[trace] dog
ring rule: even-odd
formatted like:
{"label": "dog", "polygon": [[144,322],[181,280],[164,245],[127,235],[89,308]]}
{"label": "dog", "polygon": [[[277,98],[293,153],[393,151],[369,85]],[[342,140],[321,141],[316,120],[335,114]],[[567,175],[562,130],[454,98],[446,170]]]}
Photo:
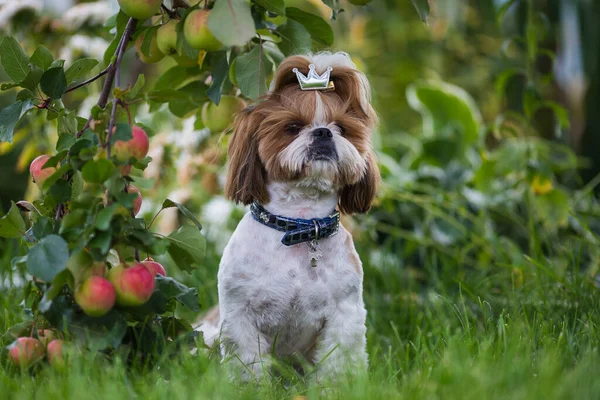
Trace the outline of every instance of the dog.
{"label": "dog", "polygon": [[241,220],[224,251],[218,273],[219,306],[207,315],[199,328],[208,346],[219,343],[222,359],[227,359],[244,379],[258,378],[268,371],[274,359],[295,359],[309,365],[316,365],[319,376],[334,377],[350,369],[357,371],[367,369],[365,310],[362,294],[362,265],[350,234],[339,222],[339,214],[365,213],[371,208],[380,178],[370,138],[378,120],[371,104],[370,86],[366,76],[357,69],[347,53],[324,53],[290,56],[278,66],[268,92],[258,103],[247,108],[236,116],[228,149],[228,169],[224,195],[235,202],[250,206],[250,210]]}

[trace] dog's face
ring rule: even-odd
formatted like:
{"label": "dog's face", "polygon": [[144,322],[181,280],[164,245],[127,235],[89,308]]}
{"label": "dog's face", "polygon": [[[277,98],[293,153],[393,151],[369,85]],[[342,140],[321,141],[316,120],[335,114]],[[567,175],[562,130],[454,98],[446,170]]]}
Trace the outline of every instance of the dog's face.
{"label": "dog's face", "polygon": [[[379,176],[370,145],[370,133],[376,122],[376,116],[371,106],[368,82],[362,73],[355,69],[349,58],[344,53],[328,54],[317,54],[312,58],[297,56],[286,59],[277,70],[270,91],[261,102],[243,111],[236,119],[234,130],[229,146],[229,169],[226,187],[226,195],[233,200],[247,204],[256,201],[263,203],[269,202],[265,184],[270,181],[292,182],[299,186],[312,187],[324,192],[340,191],[340,210],[347,213],[364,212],[370,208],[375,192]],[[330,78],[336,88],[332,91],[301,91],[294,69],[306,74],[310,63],[315,64],[319,75],[329,66],[333,67]]]}

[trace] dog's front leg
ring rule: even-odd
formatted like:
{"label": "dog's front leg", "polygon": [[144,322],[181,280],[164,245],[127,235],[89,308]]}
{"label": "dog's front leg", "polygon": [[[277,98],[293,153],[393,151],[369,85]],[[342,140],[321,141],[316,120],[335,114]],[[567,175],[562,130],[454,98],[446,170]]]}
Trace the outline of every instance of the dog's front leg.
{"label": "dog's front leg", "polygon": [[368,364],[368,357],[366,351],[366,328],[365,324],[366,312],[361,298],[346,300],[338,304],[335,311],[326,321],[317,346],[316,358],[318,371],[317,375],[319,379],[335,379],[347,373],[361,373],[366,371]]}
{"label": "dog's front leg", "polygon": [[224,319],[222,323],[221,342],[221,349],[222,359],[232,368],[233,378],[238,378],[244,381],[248,381],[253,378],[258,380],[262,376],[263,372],[268,371],[271,364],[269,356],[269,347],[264,336],[249,319],[248,317],[238,313],[233,317]]}

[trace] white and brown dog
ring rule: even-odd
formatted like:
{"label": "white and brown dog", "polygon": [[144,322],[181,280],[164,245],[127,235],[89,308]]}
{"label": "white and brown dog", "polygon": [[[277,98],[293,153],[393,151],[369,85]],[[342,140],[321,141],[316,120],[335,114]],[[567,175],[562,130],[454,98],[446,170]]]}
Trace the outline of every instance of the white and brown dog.
{"label": "white and brown dog", "polygon": [[218,274],[219,308],[207,315],[199,329],[203,331],[206,344],[220,343],[222,356],[239,367],[240,374],[260,376],[273,358],[297,357],[318,368],[325,376],[334,376],[350,368],[356,371],[367,367],[365,311],[362,295],[362,266],[351,236],[339,223],[339,211],[346,214],[363,213],[370,209],[380,179],[370,141],[371,131],[376,123],[376,115],[370,103],[370,88],[367,80],[345,53],[320,53],[315,55],[288,57],[278,68],[268,93],[259,103],[246,109],[237,116],[228,151],[229,163],[225,192],[230,199],[250,206],[251,211],[243,217],[224,251]]}

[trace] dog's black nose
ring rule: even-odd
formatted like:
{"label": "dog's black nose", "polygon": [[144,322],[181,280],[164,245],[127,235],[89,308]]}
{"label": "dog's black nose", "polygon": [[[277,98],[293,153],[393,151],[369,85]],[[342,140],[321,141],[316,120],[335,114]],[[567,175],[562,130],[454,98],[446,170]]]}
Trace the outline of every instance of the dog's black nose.
{"label": "dog's black nose", "polygon": [[323,139],[332,138],[333,136],[332,132],[327,128],[318,128],[313,131],[313,136],[317,139]]}

